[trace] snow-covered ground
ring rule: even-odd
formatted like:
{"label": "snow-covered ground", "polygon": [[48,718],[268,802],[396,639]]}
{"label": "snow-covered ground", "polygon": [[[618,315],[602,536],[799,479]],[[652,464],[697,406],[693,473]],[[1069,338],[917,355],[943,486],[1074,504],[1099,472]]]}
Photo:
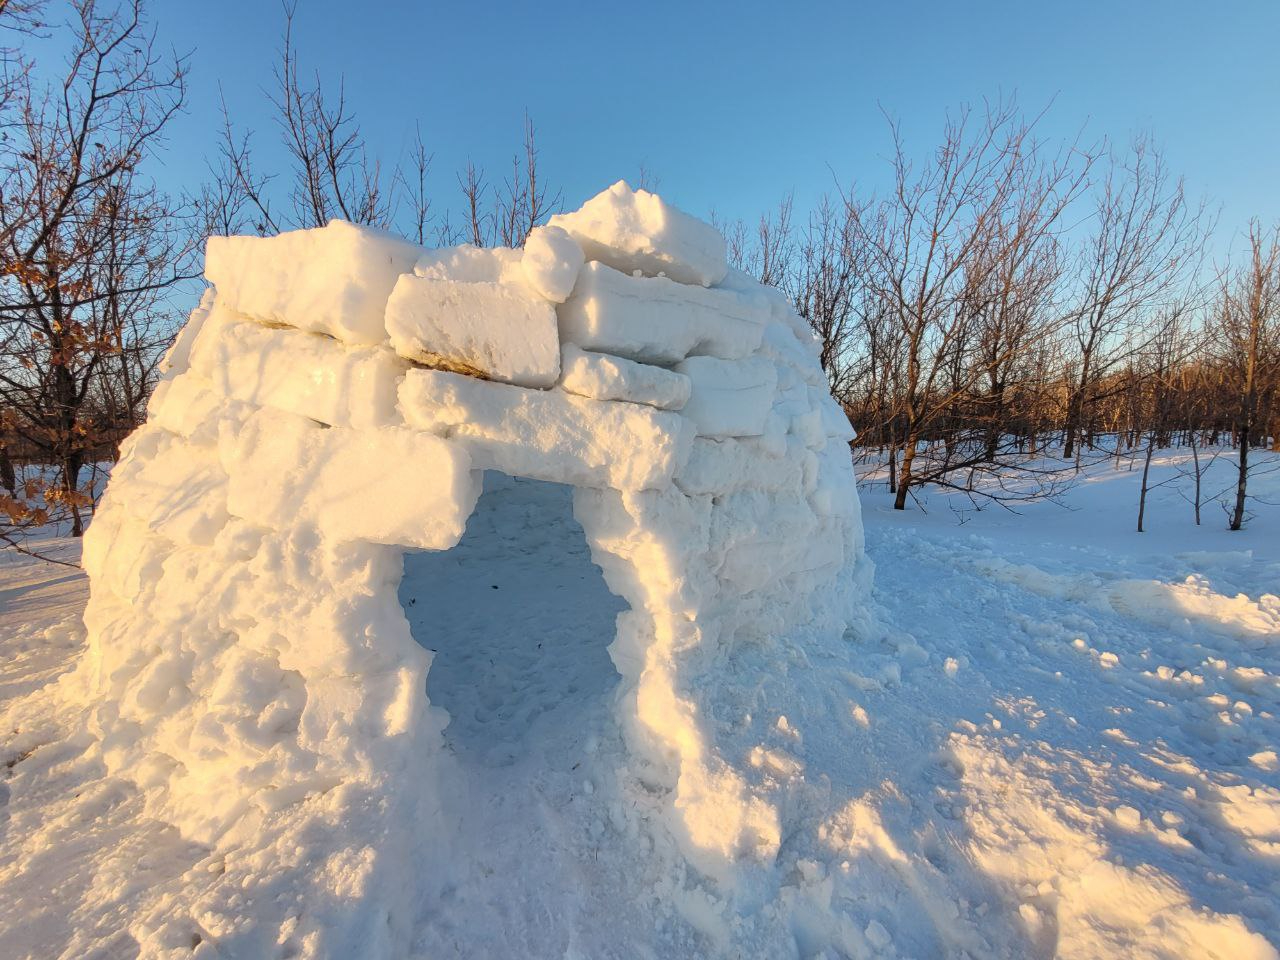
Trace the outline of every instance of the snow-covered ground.
{"label": "snow-covered ground", "polygon": [[[862,495],[879,628],[814,646],[740,647],[722,655],[706,698],[720,747],[778,786],[783,832],[777,863],[738,875],[731,890],[694,872],[650,821],[662,813],[651,788],[629,778],[610,700],[619,680],[606,651],[621,602],[608,592],[570,509],[570,488],[492,475],[461,543],[448,553],[410,555],[400,596],[416,636],[437,638],[428,697],[451,715],[439,784],[424,785],[440,844],[431,873],[405,879],[416,885],[415,957],[1176,957],[1230,960],[1278,956],[1280,925],[1280,470],[1258,474],[1256,516],[1245,532],[1227,533],[1221,508],[1208,504],[1197,528],[1175,481],[1154,489],[1145,534],[1134,533],[1139,470],[1098,464],[1058,502],[973,511],[960,495],[929,493],[918,508],[896,514],[884,487],[865,476]],[[133,957],[138,922],[155,918],[219,867],[203,848],[142,815],[137,789],[106,774],[39,691],[76,662],[86,584],[77,571],[4,555],[0,574],[0,955],[17,957]],[[176,956],[221,956],[215,943],[181,931],[167,945]],[[1212,466],[1206,492],[1226,488],[1231,465],[1223,458]],[[1158,458],[1154,479],[1177,478],[1183,454]],[[75,544],[50,545],[68,559]]]}

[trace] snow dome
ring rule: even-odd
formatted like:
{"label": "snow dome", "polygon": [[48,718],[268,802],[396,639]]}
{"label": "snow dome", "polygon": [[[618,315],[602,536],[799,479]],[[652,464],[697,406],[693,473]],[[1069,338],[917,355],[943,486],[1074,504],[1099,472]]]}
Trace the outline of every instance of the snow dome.
{"label": "snow dome", "polygon": [[[106,767],[140,786],[149,812],[209,850],[182,914],[249,955],[270,956],[288,939],[322,955],[394,955],[407,910],[406,861],[432,866],[431,784],[449,716],[426,699],[433,638],[412,635],[397,594],[406,551],[449,551],[461,538],[488,471],[573,486],[573,513],[610,591],[624,602],[608,652],[621,679],[611,711],[624,740],[626,773],[648,784],[663,812],[657,824],[695,870],[721,884],[778,854],[779,811],[704,699],[735,650],[840,633],[858,612],[869,577],[848,444],[854,432],[828,391],[812,333],[781,294],[728,267],[721,235],[652,194],[620,184],[532,232],[524,249],[426,249],[346,222],[271,237],[211,237],[205,271],[211,286],[172,349],[146,424],[129,439],[86,541],[89,652],[68,686],[89,705]],[[267,902],[278,923],[251,922]]]}

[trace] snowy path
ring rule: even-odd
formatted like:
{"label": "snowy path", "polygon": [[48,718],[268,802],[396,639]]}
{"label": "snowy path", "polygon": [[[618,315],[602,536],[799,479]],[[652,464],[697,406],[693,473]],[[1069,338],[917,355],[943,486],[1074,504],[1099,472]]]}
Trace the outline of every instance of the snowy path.
{"label": "snowy path", "polygon": [[[620,602],[603,587],[561,487],[521,482],[518,496],[485,496],[456,551],[408,558],[402,597],[417,638],[438,652],[428,684],[432,699],[450,713],[441,783],[423,785],[441,842],[421,883],[414,957],[755,957],[1276,958],[1280,938],[1280,552],[1266,541],[1178,531],[1146,539],[1103,535],[1104,513],[1045,514],[1051,521],[983,516],[961,527],[945,512],[892,514],[877,491],[865,492],[869,552],[877,564],[875,599],[885,627],[874,636],[724,653],[708,723],[721,745],[780,802],[784,840],[776,865],[725,891],[681,866],[643,823],[661,802],[619,775],[626,757],[609,709],[617,678],[605,650]],[[18,957],[130,956],[129,918],[174,907],[207,867],[202,849],[139,817],[136,793],[83,756],[85,744],[59,730],[57,714],[26,711],[0,757],[0,952]],[[21,560],[0,567],[0,712],[65,671],[79,651],[83,579]],[[1086,494],[1128,505],[1102,482]]]}

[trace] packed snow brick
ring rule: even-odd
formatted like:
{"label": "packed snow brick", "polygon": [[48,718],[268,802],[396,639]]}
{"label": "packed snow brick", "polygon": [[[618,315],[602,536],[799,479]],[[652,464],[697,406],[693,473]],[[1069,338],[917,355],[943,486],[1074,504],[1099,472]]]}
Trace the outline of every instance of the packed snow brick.
{"label": "packed snow brick", "polygon": [[736,437],[764,435],[774,399],[777,375],[772,362],[760,357],[734,362],[708,357],[691,357],[676,365],[675,369],[690,378],[692,388],[689,400],[680,413],[695,424],[699,436],[714,437]]}
{"label": "packed snow brick", "polygon": [[386,326],[393,347],[400,355],[428,365],[528,387],[549,387],[555,383],[560,373],[560,349],[556,313],[551,304],[521,286],[486,281],[458,283],[406,274],[399,279],[387,303]]}
{"label": "packed snow brick", "polygon": [[116,466],[113,476],[119,475],[132,492],[125,504],[126,510],[149,529],[179,545],[208,545],[227,522],[227,478],[214,448],[193,448],[174,435],[154,425],[133,435],[127,456]]}
{"label": "packed snow brick", "polygon": [[847,414],[837,401],[833,398],[828,390],[819,388],[810,388],[810,393],[822,419],[823,429],[826,437],[847,443],[856,439],[856,432],[849,420]]}
{"label": "packed snow brick", "polygon": [[420,247],[375,229],[335,219],[323,228],[285,232],[274,237],[209,237],[206,248],[205,276],[217,288],[218,304],[225,308],[263,321],[326,334],[353,345],[374,344],[386,339],[383,320],[387,300],[400,274],[410,271],[422,252]]}
{"label": "packed snow brick", "polygon": [[593,400],[558,391],[533,391],[474,379],[443,371],[411,369],[400,391],[401,408],[408,423],[465,446],[478,468],[495,468],[512,475],[584,486],[602,486],[635,491],[668,486],[678,462],[687,452],[688,440],[679,415],[636,404]]}
{"label": "packed snow brick", "polygon": [[204,290],[198,305],[191,313],[186,324],[180,328],[158,366],[158,370],[163,377],[171,377],[179,375],[188,369],[190,352],[215,304],[216,292],[213,287]]}
{"label": "packed snow brick", "polygon": [[263,406],[298,414],[328,425],[365,427],[393,425],[399,420],[396,408],[398,383],[410,365],[384,346],[351,348],[327,336],[286,328],[267,328],[251,321],[240,320],[218,306],[207,321],[190,355],[190,369],[204,378],[224,396],[256,406]]}
{"label": "packed snow brick", "polygon": [[614,356],[581,350],[572,344],[565,344],[562,349],[561,387],[570,393],[600,400],[618,400],[644,404],[662,409],[678,410],[687,402],[690,392],[689,377],[675,371]]}
{"label": "packed snow brick", "polygon": [[237,435],[224,436],[218,450],[229,478],[228,511],[272,530],[285,531],[302,524],[317,528],[335,542],[358,541],[404,545],[427,549],[447,549],[458,542],[479,493],[479,482],[465,450],[440,438],[404,428],[324,428],[302,417],[266,410],[254,414]]}
{"label": "packed snow brick", "polygon": [[816,472],[816,456],[797,442],[782,456],[776,456],[765,450],[760,438],[750,437],[738,439],[730,438],[715,439],[699,436],[694,441],[689,457],[674,478],[675,486],[688,495],[710,494],[714,495],[745,489],[772,491],[787,489],[803,489],[802,481],[808,459],[814,462],[807,469]]}
{"label": "packed snow brick", "polygon": [[571,294],[584,261],[582,249],[574,239],[562,228],[554,226],[541,226],[531,231],[525,241],[521,263],[527,281],[544,299],[561,304]]}
{"label": "packed snow brick", "polygon": [[420,256],[413,267],[414,275],[427,279],[462,283],[499,282],[518,285],[525,281],[521,250],[502,247],[479,247],[469,244],[455,246],[419,252]]}
{"label": "packed snow brick", "polygon": [[590,262],[582,269],[572,296],[558,308],[561,338],[580,347],[648,363],[671,364],[693,354],[738,359],[750,355],[760,346],[768,314],[758,302],[733,292],[687,286],[662,278],[629,276],[601,263]]}
{"label": "packed snow brick", "polygon": [[597,260],[628,273],[639,271],[650,276],[664,275],[680,283],[709,286],[719,283],[728,271],[725,240],[714,227],[670,206],[659,197],[645,190],[634,190],[624,181],[620,181],[590,200],[577,211],[552,217],[549,225],[562,228],[579,243],[588,260]]}
{"label": "packed snow brick", "polygon": [[172,379],[160,381],[148,407],[148,422],[180,436],[196,447],[211,447],[216,445],[223,429],[236,431],[253,409],[240,402],[229,398],[215,388],[211,382],[197,373],[190,370]]}

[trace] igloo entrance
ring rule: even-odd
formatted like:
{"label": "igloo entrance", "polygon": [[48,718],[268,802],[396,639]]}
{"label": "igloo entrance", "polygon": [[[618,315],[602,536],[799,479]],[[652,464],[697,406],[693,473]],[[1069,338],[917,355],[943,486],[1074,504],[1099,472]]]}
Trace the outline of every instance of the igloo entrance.
{"label": "igloo entrance", "polygon": [[399,596],[415,640],[435,654],[426,682],[429,701],[450,715],[443,737],[453,753],[495,766],[511,763],[523,752],[530,738],[553,739],[579,725],[585,711],[605,710],[604,700],[620,679],[606,648],[614,637],[616,616],[627,604],[610,592],[598,567],[592,562],[583,530],[572,514],[573,487],[486,471],[484,489],[459,544],[448,551],[407,554]]}

